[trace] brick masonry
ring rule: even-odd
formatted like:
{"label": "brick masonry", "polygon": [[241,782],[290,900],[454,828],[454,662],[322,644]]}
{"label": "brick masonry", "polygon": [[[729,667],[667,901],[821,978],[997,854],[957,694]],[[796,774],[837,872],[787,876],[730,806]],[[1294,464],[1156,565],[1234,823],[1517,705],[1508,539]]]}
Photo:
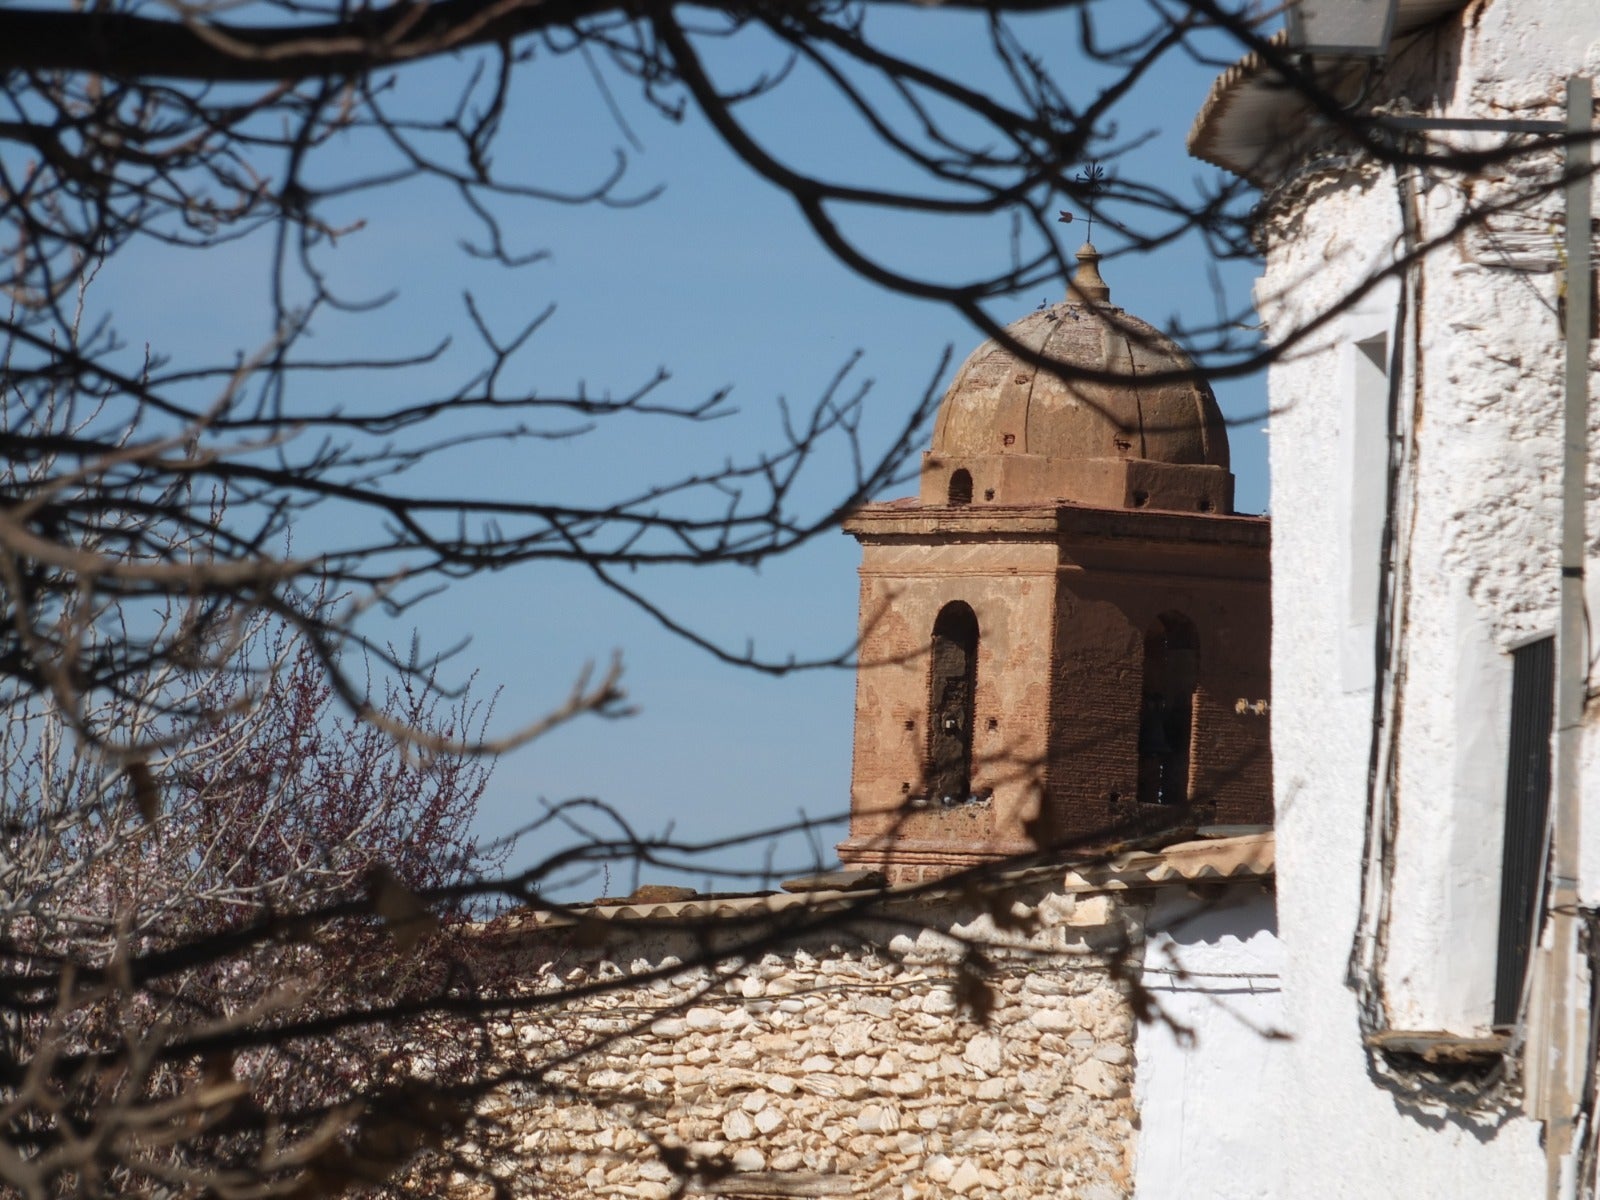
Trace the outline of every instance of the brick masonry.
{"label": "brick masonry", "polygon": [[[1195,823],[1270,824],[1268,523],[1265,518],[1091,509],[1074,506],[930,506],[904,501],[867,507],[846,524],[863,545],[861,619],[850,839],[839,848],[846,862],[884,867],[897,882],[933,877],[979,862],[1097,839],[1150,818],[1181,819],[1175,810],[1152,814],[1136,800],[1145,635],[1163,614],[1178,613],[1196,627],[1200,652],[1186,787]],[[980,624],[971,787],[979,802],[943,808],[926,795],[929,637],[938,612],[952,600],[970,604]]]}

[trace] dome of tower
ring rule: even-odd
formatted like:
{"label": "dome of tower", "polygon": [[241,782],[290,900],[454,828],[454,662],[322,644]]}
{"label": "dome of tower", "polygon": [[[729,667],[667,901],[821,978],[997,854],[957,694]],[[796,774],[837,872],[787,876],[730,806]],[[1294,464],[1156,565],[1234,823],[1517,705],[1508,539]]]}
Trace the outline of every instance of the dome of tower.
{"label": "dome of tower", "polygon": [[1098,270],[1099,253],[1085,244],[1066,302],[1034,312],[1006,329],[1018,344],[1067,368],[1117,377],[1113,379],[1063,378],[1026,360],[991,339],[974,351],[960,368],[940,407],[923,477],[923,502],[1036,503],[1062,499],[1103,506],[1231,513],[1232,488],[1226,427],[1212,391],[1179,345],[1148,323],[1112,305]]}

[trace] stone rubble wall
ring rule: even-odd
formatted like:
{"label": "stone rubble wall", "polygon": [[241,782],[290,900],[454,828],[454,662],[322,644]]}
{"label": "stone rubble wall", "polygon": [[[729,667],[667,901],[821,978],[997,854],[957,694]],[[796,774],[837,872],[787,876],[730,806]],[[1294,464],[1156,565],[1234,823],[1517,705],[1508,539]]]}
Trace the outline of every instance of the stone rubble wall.
{"label": "stone rubble wall", "polygon": [[[997,929],[986,914],[918,915],[928,925],[916,938],[887,929],[864,944],[822,943],[765,956],[735,976],[713,980],[703,969],[632,986],[620,978],[684,961],[659,953],[621,965],[605,960],[538,964],[538,987],[553,991],[610,977],[617,988],[502,1024],[494,1030],[529,1067],[560,1061],[539,1086],[499,1095],[487,1111],[504,1123],[518,1161],[541,1164],[525,1193],[659,1200],[675,1195],[921,1198],[1113,1200],[1130,1195],[1135,1116],[1131,1099],[1134,1023],[1123,984],[1143,937],[1132,910],[1099,896],[1054,895],[1012,910],[1035,921],[1028,936]],[[960,963],[965,940],[986,943],[987,988],[974,991]],[[684,1153],[707,1168],[686,1178],[672,1163]]]}

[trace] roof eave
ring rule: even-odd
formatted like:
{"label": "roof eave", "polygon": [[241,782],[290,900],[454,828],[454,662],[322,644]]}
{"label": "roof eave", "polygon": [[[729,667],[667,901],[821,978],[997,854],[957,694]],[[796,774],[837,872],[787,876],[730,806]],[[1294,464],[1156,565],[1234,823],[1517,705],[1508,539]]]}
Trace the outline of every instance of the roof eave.
{"label": "roof eave", "polygon": [[[1276,179],[1309,148],[1324,127],[1312,104],[1303,96],[1285,87],[1259,53],[1252,51],[1224,70],[1213,84],[1188,134],[1188,153],[1262,187]],[[1355,95],[1368,66],[1365,60],[1325,55],[1304,56],[1302,61],[1321,87],[1332,96]],[[1468,0],[1398,0],[1392,39],[1402,38],[1465,7]],[[1288,50],[1287,35],[1282,30],[1270,39],[1271,45]]]}

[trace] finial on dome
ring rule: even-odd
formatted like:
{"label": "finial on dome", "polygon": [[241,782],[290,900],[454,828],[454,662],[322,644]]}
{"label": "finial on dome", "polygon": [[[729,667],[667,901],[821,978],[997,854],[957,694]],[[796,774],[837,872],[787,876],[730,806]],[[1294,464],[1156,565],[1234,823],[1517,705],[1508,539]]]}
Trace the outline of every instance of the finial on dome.
{"label": "finial on dome", "polygon": [[1102,256],[1091,242],[1085,242],[1075,254],[1079,264],[1068,284],[1068,299],[1095,303],[1109,303],[1110,290],[1099,271],[1098,266]]}

